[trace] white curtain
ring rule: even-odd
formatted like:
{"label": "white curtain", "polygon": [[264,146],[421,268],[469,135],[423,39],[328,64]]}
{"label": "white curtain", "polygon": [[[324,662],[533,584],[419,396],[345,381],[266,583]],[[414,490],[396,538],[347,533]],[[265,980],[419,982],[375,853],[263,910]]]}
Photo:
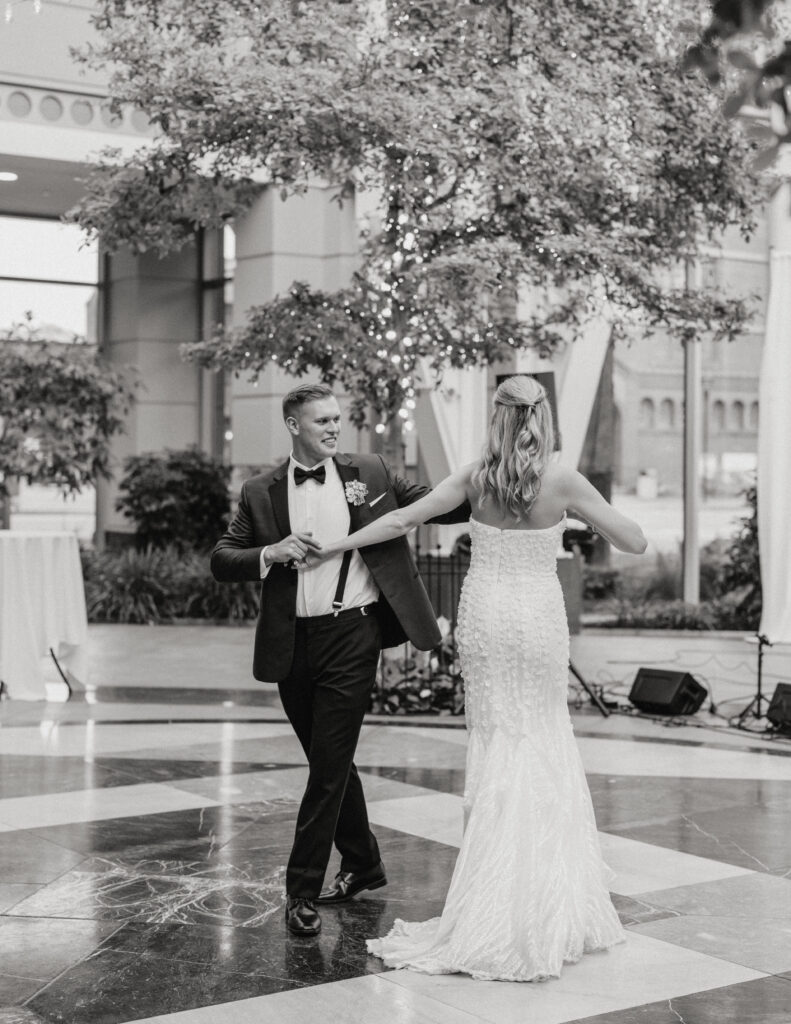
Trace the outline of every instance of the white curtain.
{"label": "white curtain", "polygon": [[759,389],[758,498],[758,533],[763,595],[763,609],[760,631],[771,642],[791,642],[791,250],[770,251],[770,281]]}

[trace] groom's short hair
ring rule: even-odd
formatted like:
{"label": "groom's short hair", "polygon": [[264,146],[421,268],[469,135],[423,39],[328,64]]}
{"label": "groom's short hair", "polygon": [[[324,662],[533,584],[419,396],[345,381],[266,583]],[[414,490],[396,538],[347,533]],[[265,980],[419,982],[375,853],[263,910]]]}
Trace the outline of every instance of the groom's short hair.
{"label": "groom's short hair", "polygon": [[300,385],[287,393],[283,398],[282,407],[284,420],[293,415],[307,402],[333,397],[333,391],[328,385],[321,383]]}

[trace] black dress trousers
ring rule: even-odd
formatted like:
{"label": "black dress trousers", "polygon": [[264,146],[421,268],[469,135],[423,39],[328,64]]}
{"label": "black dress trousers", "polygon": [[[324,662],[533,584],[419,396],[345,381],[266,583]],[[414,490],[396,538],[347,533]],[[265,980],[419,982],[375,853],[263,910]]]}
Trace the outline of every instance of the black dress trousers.
{"label": "black dress trousers", "polygon": [[365,871],[380,861],[379,847],[370,829],[362,787],[353,758],[374,683],[381,646],[380,626],[372,608],[365,614],[356,609],[345,609],[339,615],[297,619],[294,657],[289,675],[278,685],[282,704],[309,761],[309,778],[298,814],[294,843],[287,868],[286,889],[291,897],[315,898],[321,890],[333,842],[341,854],[341,871]]}

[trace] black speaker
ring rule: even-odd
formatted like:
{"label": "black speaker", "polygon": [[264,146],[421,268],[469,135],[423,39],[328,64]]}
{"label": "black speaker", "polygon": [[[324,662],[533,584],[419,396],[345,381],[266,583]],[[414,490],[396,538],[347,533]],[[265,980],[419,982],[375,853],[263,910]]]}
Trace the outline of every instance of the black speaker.
{"label": "black speaker", "polygon": [[767,711],[767,717],[778,730],[785,733],[791,733],[791,684],[785,683],[779,683],[776,687]]}
{"label": "black speaker", "polygon": [[707,693],[706,689],[687,672],[648,668],[640,668],[637,673],[628,698],[633,705],[639,709],[653,714],[676,715],[692,714],[699,710]]}

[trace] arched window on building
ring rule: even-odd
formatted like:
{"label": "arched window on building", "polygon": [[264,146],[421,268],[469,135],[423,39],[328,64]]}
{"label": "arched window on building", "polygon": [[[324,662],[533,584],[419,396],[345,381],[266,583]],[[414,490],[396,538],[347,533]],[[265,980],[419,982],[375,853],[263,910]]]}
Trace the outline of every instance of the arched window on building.
{"label": "arched window on building", "polygon": [[658,423],[660,428],[668,430],[673,428],[675,424],[675,405],[672,399],[666,398],[660,402],[659,409]]}
{"label": "arched window on building", "polygon": [[753,401],[750,406],[749,413],[749,428],[754,431],[757,431],[759,426],[759,405],[758,401]]}
{"label": "arched window on building", "polygon": [[641,428],[646,429],[653,429],[655,426],[655,408],[653,400],[645,396],[640,403],[640,414],[639,419]]}
{"label": "arched window on building", "polygon": [[739,431],[743,431],[745,426],[745,409],[744,404],[741,400],[737,400],[732,403],[730,413],[730,425],[732,430]]}
{"label": "arched window on building", "polygon": [[718,399],[713,402],[711,408],[711,424],[713,430],[720,431],[724,430],[725,420],[725,409],[724,402]]}

